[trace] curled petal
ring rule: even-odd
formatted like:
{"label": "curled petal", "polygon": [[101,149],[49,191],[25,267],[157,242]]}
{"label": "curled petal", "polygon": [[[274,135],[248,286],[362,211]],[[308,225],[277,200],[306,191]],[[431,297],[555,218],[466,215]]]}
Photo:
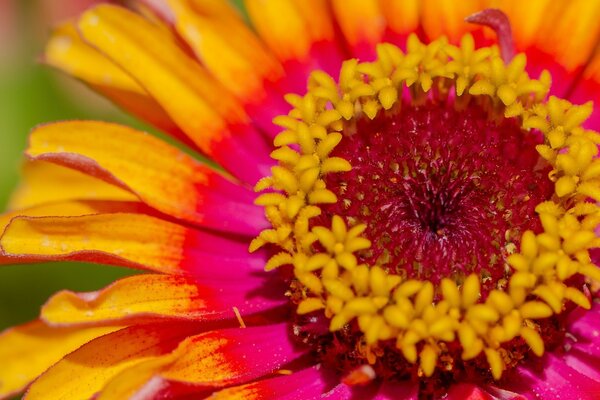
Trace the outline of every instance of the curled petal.
{"label": "curled petal", "polygon": [[266,295],[270,290],[263,286],[264,280],[250,277],[234,277],[232,282],[208,282],[198,283],[195,279],[179,276],[145,274],[122,279],[97,292],[79,293],[64,291],[55,294],[42,308],[41,317],[48,322],[54,324],[71,324],[94,323],[110,321],[122,321],[130,324],[167,318],[205,321],[229,319],[234,320],[236,316],[235,307],[242,318],[253,313],[270,309],[285,304],[285,299],[278,301],[267,299]]}
{"label": "curled petal", "polygon": [[230,278],[235,273],[246,275],[252,272],[258,273],[264,265],[264,260],[260,254],[249,256],[246,243],[226,239],[214,234],[202,232],[147,215],[122,212],[109,214],[86,215],[70,217],[14,217],[8,224],[0,237],[0,254],[8,258],[40,261],[69,260],[84,261],[116,265],[178,275],[186,275],[200,277],[210,276],[215,279]]}
{"label": "curled petal", "polygon": [[47,161],[73,168],[104,180],[131,192],[150,206],[167,214],[199,224],[225,230],[234,230],[240,233],[254,234],[264,222],[260,209],[250,204],[254,196],[247,190],[237,186],[216,172],[201,164],[182,152],[147,134],[127,127],[114,124],[88,121],[71,121],[40,126],[31,133],[27,154],[31,159]]}

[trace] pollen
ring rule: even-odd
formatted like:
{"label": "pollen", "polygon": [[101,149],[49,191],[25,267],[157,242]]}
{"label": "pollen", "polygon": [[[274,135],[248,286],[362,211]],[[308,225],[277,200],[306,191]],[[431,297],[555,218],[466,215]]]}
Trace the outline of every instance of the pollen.
{"label": "pollen", "polygon": [[[345,61],[336,80],[320,70],[310,75],[307,95],[286,95],[293,110],[273,121],[283,129],[274,141],[272,174],[257,183],[258,200],[272,226],[251,242],[251,252],[264,246],[272,255],[265,270],[278,270],[287,278],[303,336],[324,359],[337,364],[350,382],[407,376],[443,380],[444,374],[468,373],[485,365],[491,381],[500,379],[504,371],[525,357],[542,356],[546,348],[549,322],[574,305],[589,310],[591,301],[585,285],[600,280],[600,270],[591,262],[589,250],[600,245],[594,230],[600,222],[600,162],[598,155],[599,134],[580,125],[591,115],[592,104],[576,105],[548,95],[551,78],[546,70],[536,79],[527,75],[525,54],[518,54],[505,64],[497,47],[475,48],[473,38],[467,34],[457,47],[442,38],[425,45],[414,35],[408,38],[406,53],[391,44],[379,44],[375,62]],[[523,351],[508,351],[508,343],[526,344]],[[327,329],[320,329],[309,321],[325,321]]]}

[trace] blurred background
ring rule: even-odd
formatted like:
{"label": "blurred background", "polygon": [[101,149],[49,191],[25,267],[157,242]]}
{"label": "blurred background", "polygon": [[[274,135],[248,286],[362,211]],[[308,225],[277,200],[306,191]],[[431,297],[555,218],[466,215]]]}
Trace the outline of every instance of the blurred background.
{"label": "blurred background", "polygon": [[[13,188],[17,184],[22,156],[29,130],[37,124],[49,121],[73,119],[97,119],[124,123],[143,129],[147,128],[115,108],[111,103],[96,95],[80,83],[39,63],[38,59],[52,26],[58,22],[75,16],[87,7],[101,1],[95,0],[0,0],[0,208],[4,210]],[[62,289],[82,291],[97,290],[117,278],[133,272],[112,267],[88,264],[53,264],[0,266],[0,331],[9,326],[25,322],[37,317],[41,305],[53,293]],[[242,1],[233,1],[237,6]]]}

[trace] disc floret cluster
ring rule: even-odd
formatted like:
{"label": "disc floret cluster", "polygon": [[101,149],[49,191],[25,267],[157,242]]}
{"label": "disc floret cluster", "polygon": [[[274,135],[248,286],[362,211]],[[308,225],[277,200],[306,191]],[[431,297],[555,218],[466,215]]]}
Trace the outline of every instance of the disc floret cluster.
{"label": "disc floret cluster", "polygon": [[[291,268],[301,290],[293,297],[299,315],[320,312],[330,319],[329,330],[337,331],[354,322],[364,338],[364,359],[373,365],[377,359],[377,347],[391,340],[409,363],[418,363],[422,375],[431,376],[437,368],[444,368],[442,356],[450,343],[459,343],[463,361],[484,355],[495,380],[515,361],[502,345],[520,337],[536,356],[545,352],[539,321],[564,312],[570,302],[586,309],[590,308],[591,295],[584,288],[585,281],[600,281],[600,270],[591,262],[589,250],[600,245],[594,231],[600,220],[600,160],[597,156],[600,134],[581,127],[592,111],[592,103],[579,106],[555,97],[548,97],[551,76],[545,71],[535,80],[525,72],[526,56],[520,53],[508,63],[502,60],[495,46],[476,49],[471,35],[464,36],[459,46],[450,45],[444,37],[425,45],[414,34],[408,38],[406,52],[391,44],[379,44],[377,61],[361,63],[353,59],[344,62],[337,82],[324,72],[316,71],[310,77],[306,96],[287,95],[286,100],[294,107],[288,115],[277,117],[274,122],[284,129],[274,140],[272,156],[278,163],[255,187],[263,192],[255,202],[263,207],[272,227],[262,232],[250,245],[251,252],[267,244],[277,249],[265,269]],[[370,228],[363,224],[352,224],[341,215],[334,215],[326,227],[314,223],[324,206],[338,202],[336,194],[327,188],[324,176],[350,171],[352,167],[347,160],[331,155],[335,147],[355,130],[357,119],[402,112],[403,98],[415,105],[422,104],[432,97],[452,101],[458,110],[474,102],[488,111],[491,118],[517,118],[523,130],[543,134],[543,143],[535,148],[552,170],[548,176],[555,186],[554,194],[535,208],[543,230],[537,234],[529,230],[523,233],[519,244],[506,259],[507,280],[482,296],[480,274],[474,273],[458,279],[446,277],[437,286],[428,281],[393,274],[381,266],[361,263],[357,254],[372,245],[363,233]]]}

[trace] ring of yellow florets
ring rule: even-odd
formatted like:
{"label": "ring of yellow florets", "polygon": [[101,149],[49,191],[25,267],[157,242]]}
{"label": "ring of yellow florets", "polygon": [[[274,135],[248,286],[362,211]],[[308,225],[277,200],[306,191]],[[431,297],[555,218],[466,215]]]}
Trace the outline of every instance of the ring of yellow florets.
{"label": "ring of yellow florets", "polygon": [[[296,309],[299,315],[322,310],[330,320],[330,331],[336,331],[355,319],[367,345],[365,359],[375,363],[374,349],[379,341],[395,339],[398,348],[410,363],[419,362],[421,374],[433,375],[444,342],[458,341],[462,347],[462,359],[469,360],[484,352],[494,378],[499,380],[510,359],[500,345],[520,336],[537,356],[544,354],[544,345],[536,321],[561,313],[569,300],[586,309],[591,307],[589,297],[566,281],[580,273],[589,280],[600,281],[600,271],[590,260],[589,250],[600,245],[594,231],[600,218],[600,161],[597,157],[600,134],[582,128],[581,124],[592,113],[592,103],[578,106],[554,97],[547,98],[551,78],[545,70],[537,81],[524,72],[525,55],[519,54],[507,65],[501,60],[496,47],[475,48],[471,35],[465,36],[458,47],[451,45],[443,38],[426,45],[413,36],[408,39],[406,54],[391,44],[378,45],[376,62],[346,61],[341,68],[339,83],[323,72],[314,72],[310,78],[306,96],[289,95],[285,98],[294,108],[288,115],[275,118],[274,122],[285,129],[273,141],[277,148],[271,155],[279,164],[272,168],[272,176],[264,178],[255,186],[257,191],[275,189],[258,197],[256,204],[264,206],[272,228],[263,231],[251,244],[251,252],[269,243],[282,249],[267,262],[266,271],[291,264],[295,277],[304,288]],[[490,109],[492,115],[520,118],[524,130],[537,129],[544,134],[544,144],[537,146],[538,153],[553,167],[548,179],[555,183],[555,195],[535,208],[543,227],[543,233],[524,232],[519,250],[515,249],[506,261],[512,269],[507,284],[490,292],[485,301],[481,301],[480,278],[476,273],[468,276],[460,284],[446,277],[437,289],[431,282],[403,278],[389,273],[379,266],[358,265],[355,253],[370,247],[371,243],[361,235],[368,227],[361,225],[347,227],[341,216],[334,216],[330,226],[312,226],[310,220],[322,213],[318,205],[337,202],[336,195],[326,187],[323,175],[348,171],[352,168],[346,160],[329,155],[342,139],[342,130],[351,128],[357,117],[375,118],[376,114],[400,107],[399,94],[408,87],[414,102],[424,101],[434,87],[438,94],[448,94],[454,86],[457,107],[474,100]]]}

